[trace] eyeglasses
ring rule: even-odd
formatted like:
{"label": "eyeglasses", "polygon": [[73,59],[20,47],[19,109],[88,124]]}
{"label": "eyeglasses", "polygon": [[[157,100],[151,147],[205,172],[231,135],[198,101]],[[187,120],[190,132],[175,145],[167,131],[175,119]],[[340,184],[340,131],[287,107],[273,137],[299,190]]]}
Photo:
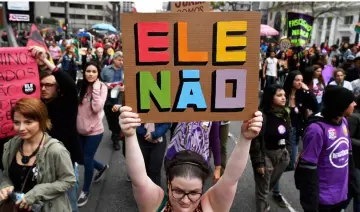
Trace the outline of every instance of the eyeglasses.
{"label": "eyeglasses", "polygon": [[173,190],[172,185],[170,182],[170,188],[172,192],[172,196],[177,200],[180,201],[186,196],[188,197],[191,202],[195,202],[199,200],[203,194],[201,193],[195,192],[193,191],[189,192],[185,192],[182,190],[178,189],[174,189]]}
{"label": "eyeglasses", "polygon": [[45,86],[46,89],[48,89],[56,85],[56,82],[55,84],[47,83],[42,84],[44,83],[40,83],[40,88],[43,88]]}

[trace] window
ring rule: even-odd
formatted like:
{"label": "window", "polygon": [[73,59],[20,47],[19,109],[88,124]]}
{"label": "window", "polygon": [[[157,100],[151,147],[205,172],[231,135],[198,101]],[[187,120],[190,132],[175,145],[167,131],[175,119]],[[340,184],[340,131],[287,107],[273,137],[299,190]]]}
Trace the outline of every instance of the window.
{"label": "window", "polygon": [[100,16],[88,15],[88,20],[98,20],[102,21],[103,20],[103,16]]}
{"label": "window", "polygon": [[342,42],[345,42],[349,43],[350,41],[350,37],[346,36],[341,38],[342,40]]}
{"label": "window", "polygon": [[59,2],[50,2],[50,6],[55,7],[65,7],[65,3]]}
{"label": "window", "polygon": [[71,14],[70,15],[70,19],[85,19],[85,15]]}
{"label": "window", "polygon": [[112,21],[113,21],[111,17],[106,16],[105,18],[106,22],[112,23]]}
{"label": "window", "polygon": [[273,13],[271,11],[270,15],[270,19],[269,17],[270,21],[271,21],[273,17]]}
{"label": "window", "polygon": [[70,8],[74,8],[83,9],[85,8],[85,5],[83,4],[78,4],[70,3],[69,6]]}
{"label": "window", "polygon": [[333,18],[332,17],[328,17],[327,20],[327,29],[330,30],[331,28]]}
{"label": "window", "polygon": [[101,5],[95,5],[95,10],[103,10],[103,6]]}
{"label": "window", "polygon": [[64,14],[60,13],[50,13],[50,16],[53,18],[63,18],[66,16]]}
{"label": "window", "polygon": [[344,24],[347,25],[351,25],[353,22],[353,16],[345,16],[344,20]]}
{"label": "window", "polygon": [[318,24],[320,30],[321,29],[322,29],[323,24],[324,20],[324,18],[318,18],[318,20],[319,26]]}

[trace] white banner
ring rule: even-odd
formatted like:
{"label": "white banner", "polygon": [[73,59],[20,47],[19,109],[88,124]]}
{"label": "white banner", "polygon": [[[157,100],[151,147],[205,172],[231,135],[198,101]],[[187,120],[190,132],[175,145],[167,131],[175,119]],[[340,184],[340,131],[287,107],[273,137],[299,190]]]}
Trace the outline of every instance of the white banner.
{"label": "white banner", "polygon": [[20,21],[29,22],[30,20],[30,15],[20,14],[9,14],[9,20],[12,21]]}

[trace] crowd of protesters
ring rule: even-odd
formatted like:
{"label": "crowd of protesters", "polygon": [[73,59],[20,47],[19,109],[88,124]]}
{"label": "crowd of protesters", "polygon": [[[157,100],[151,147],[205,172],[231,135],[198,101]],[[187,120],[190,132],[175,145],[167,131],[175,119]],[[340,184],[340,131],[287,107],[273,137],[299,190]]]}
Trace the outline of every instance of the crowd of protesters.
{"label": "crowd of protesters", "polygon": [[[259,74],[262,93],[259,109],[251,120],[242,122],[240,138],[229,158],[226,150],[230,121],[204,121],[153,123],[142,123],[137,114],[124,104],[124,78],[122,44],[120,35],[90,41],[87,37],[57,40],[50,36],[45,39],[49,52],[41,47],[29,47],[31,54],[37,58],[40,78],[41,99],[23,98],[17,102],[11,113],[11,117],[18,135],[1,141],[4,145],[2,165],[3,179],[0,185],[0,200],[7,200],[12,192],[25,193],[16,204],[21,210],[26,210],[41,202],[42,211],[71,211],[76,212],[88,202],[92,184],[102,180],[110,166],[94,159],[105,132],[103,121],[105,117],[111,134],[111,142],[114,150],[119,151],[123,140],[123,154],[126,160],[126,168],[139,211],[229,211],[235,195],[238,181],[246,166],[249,155],[251,160],[254,174],[256,206],[256,212],[269,211],[268,195],[272,190],[272,197],[279,206],[284,208],[288,206],[281,194],[279,182],[284,171],[295,171],[295,184],[300,193],[299,200],[305,212],[343,211],[353,199],[354,211],[360,211],[360,163],[359,158],[360,152],[360,55],[358,46],[345,43],[339,48],[335,44],[329,48],[327,44],[312,47],[283,49],[277,45],[262,43],[260,49]],[[84,165],[84,182],[80,189],[78,165]],[[167,192],[162,189],[161,170],[164,162]],[[212,175],[212,187],[205,192],[204,183]],[[170,131],[170,140],[164,135]],[[212,156],[214,164],[210,164]]]}

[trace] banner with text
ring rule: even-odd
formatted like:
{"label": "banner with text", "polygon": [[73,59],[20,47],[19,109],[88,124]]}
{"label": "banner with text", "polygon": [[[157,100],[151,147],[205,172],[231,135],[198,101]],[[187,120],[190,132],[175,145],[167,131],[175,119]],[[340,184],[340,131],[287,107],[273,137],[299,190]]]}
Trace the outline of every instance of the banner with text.
{"label": "banner with text", "polygon": [[0,48],[0,139],[15,135],[16,134],[13,128],[13,123],[11,119],[11,109],[20,98],[27,97],[33,97],[40,98],[40,87],[38,69],[37,63],[36,61],[26,47],[18,47],[14,48]]}
{"label": "banner with text", "polygon": [[252,117],[258,106],[258,72],[259,50],[251,47],[260,46],[260,26],[261,14],[257,12],[198,13],[194,12],[186,13],[150,13],[122,14],[123,41],[125,44],[122,52],[127,56],[123,69],[127,71],[125,77],[125,104],[132,107],[134,111],[140,114],[140,118],[146,123],[157,122],[184,122],[205,120],[210,121],[233,120],[243,120]]}
{"label": "banner with text", "polygon": [[311,38],[312,29],[313,23],[314,18],[311,16],[303,14],[297,13],[288,12],[287,15],[287,22],[288,38],[291,42],[293,44],[298,47],[302,47],[309,43]]}
{"label": "banner with text", "polygon": [[210,2],[171,2],[171,12],[207,12],[211,11],[211,6]]}

